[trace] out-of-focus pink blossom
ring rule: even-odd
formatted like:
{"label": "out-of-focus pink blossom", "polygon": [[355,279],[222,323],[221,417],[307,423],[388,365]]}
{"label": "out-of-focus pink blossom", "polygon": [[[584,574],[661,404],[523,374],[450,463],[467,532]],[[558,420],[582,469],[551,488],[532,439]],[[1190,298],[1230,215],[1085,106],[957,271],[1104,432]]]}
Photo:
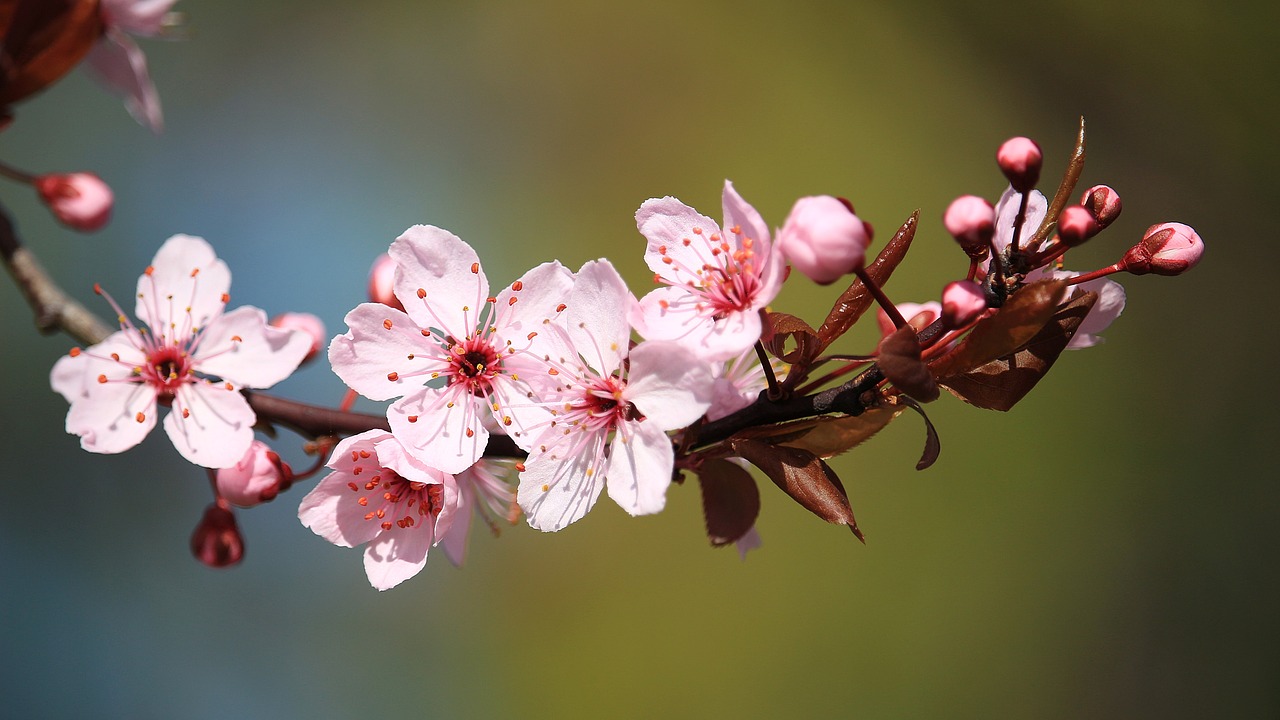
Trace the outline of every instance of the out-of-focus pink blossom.
{"label": "out-of-focus pink blossom", "polygon": [[230,271],[204,239],[178,234],[165,242],[137,283],[135,314],[147,327],[137,328],[109,295],[95,287],[116,310],[122,329],[84,351],[76,349],[56,362],[51,375],[51,386],[72,404],[66,419],[67,432],[80,436],[83,449],[100,453],[118,453],[137,445],[157,423],[158,405],[171,408],[164,422],[165,431],[183,457],[198,465],[215,468],[233,466],[243,458],[253,439],[254,412],[239,389],[270,387],[291,374],[305,355],[311,340],[303,334],[268,327],[264,311],[247,305],[224,313],[230,286]]}
{"label": "out-of-focus pink blossom", "polygon": [[170,9],[177,0],[101,0],[102,19],[106,28],[103,38],[90,52],[86,60],[90,69],[104,85],[124,98],[127,109],[137,121],[158,134],[163,128],[163,119],[158,94],[150,77],[144,54],[130,36],[153,37],[162,33]]}
{"label": "out-of-focus pink blossom", "polygon": [[106,225],[112,213],[114,197],[110,187],[95,174],[84,172],[45,175],[36,179],[35,186],[40,197],[60,222],[73,229],[83,232],[95,231]]}
{"label": "out-of-focus pink blossom", "polygon": [[[896,303],[895,306],[901,315],[917,332],[927,327],[942,316],[942,304],[936,301],[930,301],[920,304],[908,302]],[[883,338],[895,332],[896,328],[892,320],[884,310],[880,309],[877,314],[877,322]]]}
{"label": "out-of-focus pink blossom", "polygon": [[973,321],[987,309],[985,294],[978,284],[969,280],[963,280],[950,283],[944,288],[942,299],[942,317],[946,328],[959,328]]}
{"label": "out-of-focus pink blossom", "polygon": [[797,199],[777,238],[777,244],[783,255],[795,268],[815,282],[822,285],[830,284],[863,265],[866,249],[871,239],[865,224],[841,201],[831,196],[814,196]]}
{"label": "out-of-focus pink blossom", "polygon": [[756,343],[762,331],[760,312],[779,293],[787,268],[778,247],[771,242],[768,227],[758,212],[741,198],[730,182],[726,181],[722,197],[725,226],[723,233],[719,225],[673,197],[647,200],[636,213],[637,226],[648,241],[645,259],[658,281],[667,285],[644,295],[632,320],[638,333],[648,340],[676,340],[702,358],[713,361],[732,358]]}
{"label": "out-of-focus pink blossom", "polygon": [[439,543],[454,566],[461,567],[466,559],[469,530],[473,515],[479,517],[495,536],[499,531],[499,523],[511,524],[519,519],[519,509],[515,502],[515,490],[508,484],[507,477],[515,472],[511,463],[482,458],[471,467],[454,476],[460,493],[459,505],[453,521]]}
{"label": "out-of-focus pink blossom", "polygon": [[1181,274],[1198,264],[1203,254],[1204,246],[1201,238],[1195,230],[1183,223],[1169,222],[1151,226],[1144,234],[1143,240],[1128,251],[1121,263],[1125,270],[1133,274],[1150,273],[1169,276]]}
{"label": "out-of-focus pink blossom", "polygon": [[712,364],[714,378],[711,404],[706,413],[706,420],[713,421],[722,418],[753,403],[767,386],[763,367],[759,364],[758,357],[753,349],[749,349],[731,360]]}
{"label": "out-of-focus pink blossom", "polygon": [[289,487],[293,479],[291,468],[263,442],[255,440],[240,461],[233,466],[216,470],[216,484],[219,495],[235,505],[248,508],[272,500],[282,491]]}
{"label": "out-of-focus pink blossom", "polygon": [[950,204],[944,214],[943,221],[947,230],[956,240],[970,257],[976,260],[982,259],[989,253],[991,240],[995,231],[995,209],[986,199],[971,195],[965,195],[957,198]]}
{"label": "out-of-focus pink blossom", "polygon": [[1085,191],[1080,204],[1092,214],[1100,229],[1104,229],[1118,218],[1122,210],[1122,205],[1120,197],[1116,191],[1107,185],[1096,185]]}
{"label": "out-of-focus pink blossom", "polygon": [[371,266],[368,283],[368,295],[371,302],[378,303],[403,311],[404,307],[400,300],[395,294],[395,278],[396,262],[386,253],[382,253],[374,261]]}
{"label": "out-of-focus pink blossom", "polygon": [[509,411],[528,430],[540,427],[521,475],[516,498],[531,526],[544,531],[557,531],[587,514],[607,485],[609,496],[632,516],[661,512],[674,467],[674,452],[667,432],[685,427],[703,415],[711,403],[712,383],[710,368],[682,345],[660,340],[645,341],[629,350],[630,327],[622,310],[632,297],[614,267],[606,260],[589,262],[576,275],[564,314],[546,325],[549,343],[543,375],[553,377],[557,384],[540,389],[535,401],[513,404]]}
{"label": "out-of-focus pink blossom", "polygon": [[310,313],[286,312],[272,318],[269,324],[273,327],[300,332],[310,338],[312,342],[303,362],[311,361],[324,345],[328,338],[323,321],[315,315]]}
{"label": "out-of-focus pink blossom", "polygon": [[382,430],[373,430],[343,439],[335,448],[327,467],[334,470],[303,498],[297,513],[302,524],[332,543],[345,548],[368,543],[364,553],[364,567],[370,584],[378,590],[388,590],[418,573],[425,566],[429,549],[443,539],[457,515],[460,497],[455,477],[429,466],[412,456],[394,436]]}
{"label": "out-of-focus pink blossom", "polygon": [[1015,137],[1004,142],[997,151],[997,164],[1016,191],[1025,192],[1034,188],[1039,179],[1043,157],[1040,146],[1034,141],[1025,137]]}

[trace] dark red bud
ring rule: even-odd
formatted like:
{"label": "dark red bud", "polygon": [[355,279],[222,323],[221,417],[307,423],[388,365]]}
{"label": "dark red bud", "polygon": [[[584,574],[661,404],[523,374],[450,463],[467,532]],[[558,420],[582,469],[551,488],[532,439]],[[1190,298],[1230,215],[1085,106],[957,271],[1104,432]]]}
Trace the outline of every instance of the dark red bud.
{"label": "dark red bud", "polygon": [[207,507],[200,522],[191,536],[190,545],[192,553],[199,561],[208,566],[218,568],[236,565],[242,560],[244,549],[243,540],[238,529],[235,517],[231,510],[214,503]]}

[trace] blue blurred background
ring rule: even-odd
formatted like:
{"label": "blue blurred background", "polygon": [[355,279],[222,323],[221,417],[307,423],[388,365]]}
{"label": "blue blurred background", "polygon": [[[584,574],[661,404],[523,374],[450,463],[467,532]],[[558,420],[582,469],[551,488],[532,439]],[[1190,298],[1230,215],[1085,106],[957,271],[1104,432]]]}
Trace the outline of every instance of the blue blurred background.
{"label": "blue blurred background", "polygon": [[[189,557],[187,539],[209,497],[202,472],[182,461],[160,432],[124,456],[89,456],[62,430],[66,406],[48,387],[48,370],[71,341],[38,335],[13,283],[0,281],[0,435],[9,443],[0,500],[0,715],[16,718],[348,718],[397,713],[428,717],[1275,717],[1280,713],[1276,462],[1274,272],[1261,254],[1274,250],[1278,105],[1275,4],[1219,5],[1207,0],[1025,3],[639,2],[184,2],[188,42],[143,41],[166,110],[167,133],[153,138],[80,71],[19,108],[16,124],[0,136],[0,157],[33,171],[95,170],[117,191],[116,216],[107,230],[85,237],[57,227],[27,189],[7,182],[0,193],[27,241],[69,290],[108,317],[89,290],[94,281],[124,297],[162,240],[177,231],[206,236],[233,270],[233,302],[320,314],[334,335],[363,295],[368,262],[411,223],[446,226],[476,246],[495,284],[553,257],[571,266],[608,255],[639,293],[650,287],[631,214],[645,198],[672,194],[716,217],[725,177],[776,226],[801,194],[844,194],[886,239],[914,208],[923,211],[916,249],[887,289],[897,301],[932,299],[965,265],[938,218],[955,195],[1002,191],[993,151],[1007,136],[1031,135],[1045,147],[1047,185],[1059,175],[1081,113],[1091,128],[1085,181],[1117,187],[1127,210],[1114,227],[1070,258],[1078,270],[1110,264],[1153,222],[1176,219],[1195,226],[1210,245],[1204,264],[1183,278],[1128,278],[1129,306],[1100,347],[1064,356],[1046,382],[1009,415],[973,409],[948,396],[929,408],[944,445],[936,467],[914,471],[924,432],[911,416],[837,462],[869,544],[815,519],[766,483],[759,527],[765,546],[741,562],[734,551],[706,546],[696,485],[673,488],[662,515],[632,520],[606,500],[585,520],[554,536],[515,526],[496,539],[477,532],[464,571],[437,555],[419,577],[381,595],[367,586],[358,552],[332,547],[296,522],[303,487],[239,517],[249,548],[240,568],[212,572]],[[321,363],[276,388],[284,396],[337,403],[343,387]],[[793,282],[774,307],[817,320],[837,292]],[[859,327],[845,349],[866,349],[871,334]]]}

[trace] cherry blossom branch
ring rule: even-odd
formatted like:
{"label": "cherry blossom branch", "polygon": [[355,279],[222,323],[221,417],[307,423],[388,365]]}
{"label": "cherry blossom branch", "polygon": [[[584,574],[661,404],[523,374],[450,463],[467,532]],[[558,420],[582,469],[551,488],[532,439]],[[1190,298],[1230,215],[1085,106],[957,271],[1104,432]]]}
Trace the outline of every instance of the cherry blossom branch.
{"label": "cherry blossom branch", "polygon": [[7,212],[0,206],[0,256],[19,289],[33,310],[37,329],[46,335],[60,330],[86,346],[96,344],[111,334],[111,330],[97,317],[63,291],[46,272],[33,253],[22,244]]}

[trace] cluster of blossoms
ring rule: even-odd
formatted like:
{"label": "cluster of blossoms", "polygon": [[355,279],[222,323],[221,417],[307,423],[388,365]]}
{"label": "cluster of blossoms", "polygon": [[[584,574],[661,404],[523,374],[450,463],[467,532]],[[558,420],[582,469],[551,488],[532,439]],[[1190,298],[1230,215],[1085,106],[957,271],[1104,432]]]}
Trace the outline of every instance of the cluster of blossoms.
{"label": "cluster of blossoms", "polygon": [[[1115,264],[1084,273],[1065,270],[1065,255],[1111,225],[1121,213],[1119,194],[1105,185],[1092,186],[1073,202],[1084,159],[1084,123],[1063,179],[1050,199],[1038,190],[1043,152],[1025,137],[1001,145],[995,158],[1009,185],[996,204],[969,194],[951,203],[941,221],[969,261],[932,301],[894,303],[882,290],[918,234],[919,214],[911,216],[871,260],[872,229],[844,198],[801,197],[777,231],[726,181],[720,223],[670,196],[644,201],[634,217],[657,288],[636,298],[608,259],[592,260],[575,270],[545,262],[494,292],[475,249],[445,229],[411,226],[373,266],[369,301],[346,314],[346,331],[327,342],[328,363],[350,389],[337,410],[261,394],[323,351],[327,335],[319,319],[301,312],[268,317],[253,306],[229,310],[230,271],[203,239],[178,234],[165,242],[136,284],[134,322],[110,295],[96,286],[119,320],[115,333],[93,320],[68,320],[66,299],[54,311],[38,306],[51,292],[33,285],[43,272],[25,257],[9,222],[0,222],[0,250],[46,323],[83,339],[51,371],[51,386],[70,403],[65,429],[92,453],[118,453],[140,444],[165,408],[164,431],[183,458],[207,469],[214,497],[191,539],[192,553],[211,567],[235,564],[245,552],[232,508],[258,505],[329,468],[299,504],[301,523],[344,548],[363,545],[365,572],[374,588],[388,589],[417,574],[437,544],[456,565],[463,561],[473,515],[494,530],[523,516],[534,529],[556,532],[585,517],[604,493],[631,516],[661,512],[672,484],[697,476],[709,541],[746,551],[761,545],[755,524],[761,502],[752,466],[809,511],[862,537],[840,479],[825,461],[867,440],[908,408],[925,417],[926,444],[917,469],[933,464],[941,444],[922,407],[946,391],[977,407],[1008,411],[1043,378],[1064,350],[1093,346],[1124,308],[1125,294],[1112,273],[1179,275],[1199,262],[1204,246],[1194,230],[1177,222],[1153,225]],[[160,36],[173,24],[172,0],[68,0],[62,3],[21,2],[5,17],[6,57],[36,59],[0,66],[0,111],[46,85],[84,58],[142,123],[160,130],[160,107],[134,36]],[[111,218],[111,188],[90,173],[31,175],[0,165],[0,173],[32,186],[59,220],[78,231],[96,230]],[[794,271],[823,286],[849,280],[818,326],[769,307]],[[274,439],[277,424],[302,433],[315,466],[297,473],[254,430]],[[880,337],[863,355],[836,354],[829,349],[875,304]],[[385,416],[351,412],[356,394],[388,404]]]}

